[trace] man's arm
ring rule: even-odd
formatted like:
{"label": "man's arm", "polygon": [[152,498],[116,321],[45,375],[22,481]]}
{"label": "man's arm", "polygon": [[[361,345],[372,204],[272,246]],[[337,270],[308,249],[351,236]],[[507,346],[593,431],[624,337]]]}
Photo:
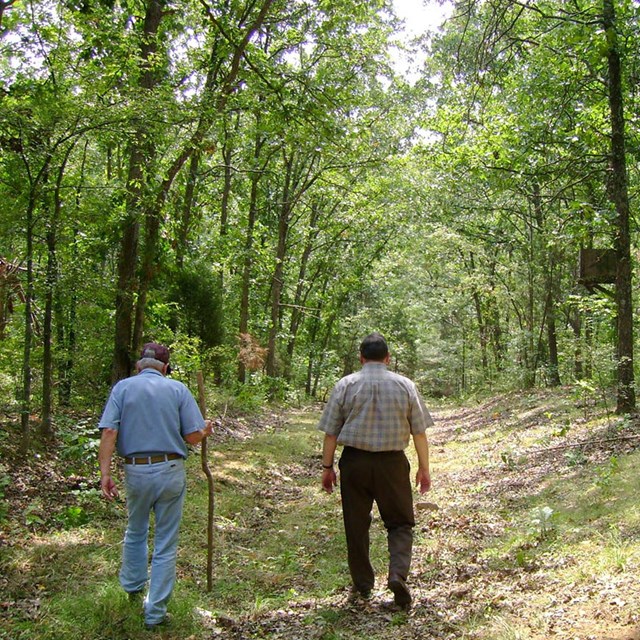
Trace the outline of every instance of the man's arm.
{"label": "man's arm", "polygon": [[118,496],[118,490],[111,476],[111,461],[115,449],[118,433],[117,429],[103,428],[101,431],[101,437],[98,456],[101,478],[101,486],[102,494],[106,499],[111,501]]}
{"label": "man's arm", "polygon": [[323,467],[322,478],[322,485],[324,490],[328,493],[332,493],[334,487],[337,483],[337,479],[334,467],[334,456],[337,445],[337,436],[328,434],[325,434],[323,445],[322,463]]}
{"label": "man's arm", "polygon": [[184,436],[184,440],[191,445],[196,445],[210,435],[211,435],[213,428],[213,421],[209,420],[205,420],[205,427],[197,431],[192,432]]}
{"label": "man's arm", "polygon": [[416,474],[416,485],[420,485],[420,493],[426,493],[431,487],[429,452],[428,442],[426,434],[423,432],[413,435],[413,440],[418,458],[418,470]]}

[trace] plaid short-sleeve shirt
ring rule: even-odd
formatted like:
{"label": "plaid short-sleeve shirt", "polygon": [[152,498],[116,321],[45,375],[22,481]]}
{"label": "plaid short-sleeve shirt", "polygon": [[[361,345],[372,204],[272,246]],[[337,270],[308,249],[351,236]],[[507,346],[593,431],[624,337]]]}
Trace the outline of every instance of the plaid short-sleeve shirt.
{"label": "plaid short-sleeve shirt", "polygon": [[411,435],[425,432],[434,423],[415,385],[410,379],[389,371],[384,363],[366,362],[360,371],[342,378],[335,386],[318,425],[320,431],[336,436],[339,444],[369,451],[388,451],[403,450],[408,446]]}

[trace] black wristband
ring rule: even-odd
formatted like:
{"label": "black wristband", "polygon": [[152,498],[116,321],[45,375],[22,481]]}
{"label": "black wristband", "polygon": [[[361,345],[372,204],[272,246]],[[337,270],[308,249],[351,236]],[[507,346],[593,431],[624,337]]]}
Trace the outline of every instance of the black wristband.
{"label": "black wristband", "polygon": [[334,464],[328,465],[324,465],[323,463],[323,469],[329,470],[327,469],[333,469]]}

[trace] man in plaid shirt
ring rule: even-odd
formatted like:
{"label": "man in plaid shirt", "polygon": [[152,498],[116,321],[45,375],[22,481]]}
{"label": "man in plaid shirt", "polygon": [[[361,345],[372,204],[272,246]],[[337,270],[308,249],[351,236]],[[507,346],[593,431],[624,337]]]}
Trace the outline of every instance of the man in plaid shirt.
{"label": "man in plaid shirt", "polygon": [[366,599],[370,597],[375,577],[369,557],[369,533],[374,499],[387,531],[389,555],[388,587],[393,592],[395,603],[402,608],[409,607],[412,599],[407,583],[412,551],[414,515],[409,463],[404,451],[412,437],[418,458],[416,481],[422,494],[430,489],[429,451],[426,431],[433,421],[414,383],[409,379],[386,369],[390,359],[387,343],[381,334],[373,333],[364,338],[360,346],[361,371],[342,378],[335,386],[317,427],[324,432],[322,487],[330,494],[337,482],[334,466],[334,455],[338,443],[344,447],[339,461],[342,507],[347,544],[348,562],[354,590]]}

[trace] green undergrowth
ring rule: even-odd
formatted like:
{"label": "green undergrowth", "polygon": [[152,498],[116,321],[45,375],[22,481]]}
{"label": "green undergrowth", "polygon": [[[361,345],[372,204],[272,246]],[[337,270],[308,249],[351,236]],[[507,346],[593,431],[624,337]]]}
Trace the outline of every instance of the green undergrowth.
{"label": "green undergrowth", "polygon": [[[348,584],[338,495],[327,496],[320,491],[320,434],[314,429],[317,415],[300,413],[278,428],[260,430],[248,439],[209,445],[208,463],[213,474],[215,494],[212,590],[207,591],[207,547],[208,491],[198,448],[188,460],[188,493],[182,527],[178,563],[178,583],[169,609],[172,614],[171,628],[163,632],[162,638],[208,638],[207,623],[216,618],[250,616],[300,599],[326,596]],[[8,527],[16,538],[2,553],[0,570],[6,577],[1,586],[6,616],[0,620],[0,637],[4,640],[92,640],[102,638],[130,640],[150,637],[144,628],[139,605],[131,605],[120,588],[117,579],[126,509],[122,500],[107,508],[97,501],[84,524],[63,531],[54,524],[52,529],[39,522],[26,527],[23,516]]]}
{"label": "green undergrowth", "polygon": [[[635,578],[640,568],[640,507],[637,500],[640,474],[639,430],[637,418],[611,416],[606,407],[593,406],[586,410],[565,393],[544,393],[530,403],[523,396],[508,396],[493,406],[482,407],[483,418],[474,429],[461,419],[454,441],[446,444],[443,468],[453,474],[464,468],[473,481],[467,483],[466,517],[488,524],[481,540],[473,544],[460,526],[447,540],[456,547],[456,564],[464,566],[483,565],[483,578],[473,584],[486,590],[482,605],[457,629],[458,637],[491,640],[549,638],[565,629],[569,637],[636,637],[640,597]],[[461,486],[449,487],[457,499]]]}
{"label": "green undergrowth", "polygon": [[[198,449],[188,460],[188,491],[178,561],[178,582],[170,608],[172,623],[159,637],[195,640],[215,637],[377,640],[397,638],[539,639],[553,635],[548,616],[540,612],[562,605],[563,615],[589,618],[593,599],[604,590],[617,602],[617,589],[627,590],[617,606],[622,613],[640,605],[640,598],[629,590],[640,567],[640,508],[637,503],[640,455],[632,445],[636,423],[611,417],[593,407],[588,415],[564,393],[512,396],[460,410],[453,418],[439,412],[432,449],[434,489],[425,499],[438,505],[438,511],[418,511],[412,577],[416,605],[410,615],[368,610],[360,616],[344,604],[349,582],[338,492],[328,496],[320,490],[321,436],[315,428],[317,414],[303,411],[290,414],[286,422],[257,430],[248,437],[210,444],[208,462],[214,476],[215,496],[212,588],[207,590],[207,486]],[[55,498],[42,496],[38,513],[42,522],[26,521],[25,512],[4,518],[0,566],[0,639],[5,640],[137,640],[151,636],[144,628],[139,604],[129,603],[117,580],[126,511],[122,501],[109,506],[85,496],[83,521],[47,520],[47,512],[61,514]],[[372,556],[380,584],[384,584],[386,549],[384,530],[376,517],[372,531]],[[586,446],[591,440],[619,437],[627,448]],[[85,491],[96,485],[97,469],[90,465],[92,476]],[[61,493],[57,499],[68,507],[77,504]],[[273,631],[280,616],[282,633]]]}

